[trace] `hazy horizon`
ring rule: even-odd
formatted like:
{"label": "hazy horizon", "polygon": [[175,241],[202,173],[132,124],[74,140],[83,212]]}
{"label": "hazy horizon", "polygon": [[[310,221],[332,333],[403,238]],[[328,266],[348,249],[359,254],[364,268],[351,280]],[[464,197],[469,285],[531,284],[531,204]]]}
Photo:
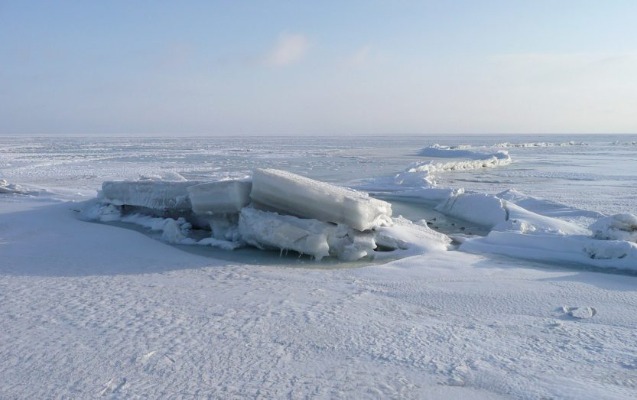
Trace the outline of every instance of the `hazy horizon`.
{"label": "hazy horizon", "polygon": [[0,135],[200,136],[290,136],[496,134],[626,134],[637,132],[637,77],[637,51],[635,47],[637,3],[614,0],[603,2],[562,1],[510,2],[371,1],[323,2],[319,5],[273,1],[250,4],[223,1],[170,3],[112,1],[105,3],[26,1],[2,1],[0,16]]}

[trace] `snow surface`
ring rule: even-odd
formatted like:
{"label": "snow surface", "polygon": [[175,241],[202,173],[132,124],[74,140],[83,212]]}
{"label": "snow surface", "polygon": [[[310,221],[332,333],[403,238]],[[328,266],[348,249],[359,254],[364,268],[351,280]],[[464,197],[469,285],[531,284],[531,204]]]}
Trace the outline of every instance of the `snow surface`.
{"label": "snow surface", "polygon": [[[70,155],[78,146],[54,147],[58,142],[8,140],[0,149],[0,165],[5,181],[28,190],[0,193],[0,398],[256,398],[633,399],[637,397],[637,284],[634,233],[635,206],[629,174],[618,173],[604,179],[588,175],[586,196],[559,179],[571,175],[578,186],[587,155],[580,155],[557,181],[546,180],[540,162],[535,175],[526,166],[522,172],[533,179],[515,181],[518,192],[494,183],[491,194],[439,184],[457,172],[441,172],[437,185],[388,186],[386,193],[409,196],[415,206],[431,207],[446,203],[449,215],[483,214],[489,229],[485,237],[448,235],[428,229],[428,221],[396,217],[373,233],[374,244],[400,250],[376,254],[376,260],[338,264],[285,255],[270,257],[241,248],[229,253],[208,246],[234,242],[210,237],[200,239],[206,246],[172,246],[141,231],[120,227],[123,217],[145,224],[169,241],[189,232],[189,221],[123,212],[121,207],[92,201],[102,180],[143,175],[167,176],[165,160],[180,159],[183,149],[158,151],[155,140],[137,143],[138,160],[131,163],[112,142],[90,144],[91,163],[85,167],[85,157]],[[246,170],[202,174],[195,165],[213,154],[222,158],[229,150],[216,145],[207,150],[196,150],[187,180],[206,181],[245,176]],[[308,148],[299,159],[326,159],[337,169],[367,160],[338,149],[328,154]],[[515,162],[478,172],[462,171],[465,177],[519,175]],[[635,153],[619,147],[596,166],[617,164],[618,150],[630,161]],[[107,223],[89,223],[79,218],[89,198],[93,214]],[[258,153],[250,157],[268,163],[271,146],[247,145]],[[373,165],[371,179],[381,190],[386,166]],[[564,151],[577,146],[517,147],[517,151]],[[162,160],[153,167],[147,165],[146,146]],[[370,234],[357,241],[348,236],[346,244],[370,245]],[[542,175],[541,186],[553,189],[536,194],[534,177]],[[262,230],[269,212],[254,209]],[[281,157],[276,167],[285,168],[296,159]],[[97,165],[103,172],[79,176],[77,171],[94,171]],[[310,176],[329,178],[328,169]],[[554,153],[532,153],[540,158]],[[209,222],[221,228],[223,220]]]}

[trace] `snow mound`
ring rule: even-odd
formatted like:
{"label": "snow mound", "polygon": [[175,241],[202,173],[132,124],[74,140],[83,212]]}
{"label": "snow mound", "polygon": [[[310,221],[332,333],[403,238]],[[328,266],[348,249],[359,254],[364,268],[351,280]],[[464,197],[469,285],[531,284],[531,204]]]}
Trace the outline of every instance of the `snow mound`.
{"label": "snow mound", "polygon": [[392,213],[391,204],[372,198],[366,193],[345,188],[314,180],[284,171],[272,169],[256,169],[253,174],[252,190],[250,196],[257,205],[301,217],[346,225],[360,231],[368,230],[389,223]]}
{"label": "snow mound", "polygon": [[621,240],[633,242],[637,242],[637,216],[630,214],[618,214],[611,216],[602,218],[590,226],[590,228],[593,232],[593,237],[604,240]]}

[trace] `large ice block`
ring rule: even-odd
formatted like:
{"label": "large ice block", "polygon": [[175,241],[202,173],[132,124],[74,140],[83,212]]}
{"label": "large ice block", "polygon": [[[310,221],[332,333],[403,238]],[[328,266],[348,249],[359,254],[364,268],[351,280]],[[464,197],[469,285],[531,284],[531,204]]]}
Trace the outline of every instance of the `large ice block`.
{"label": "large ice block", "polygon": [[241,212],[239,220],[239,232],[244,242],[259,248],[275,248],[283,250],[292,250],[313,256],[318,260],[329,255],[329,246],[326,231],[330,229],[329,224],[315,220],[302,219],[291,216],[285,216],[270,212],[261,211],[251,208],[244,208]]}
{"label": "large ice block", "polygon": [[250,202],[250,198],[251,182],[247,181],[231,180],[223,181],[204,183],[188,187],[188,192],[192,206],[192,210],[198,214],[214,214],[237,213]]}
{"label": "large ice block", "polygon": [[191,207],[187,189],[190,186],[200,183],[188,181],[184,182],[150,181],[109,181],[103,182],[101,195],[103,199],[115,205],[127,205],[139,207],[143,207],[156,210],[189,211]]}
{"label": "large ice block", "polygon": [[253,174],[252,190],[250,196],[257,203],[285,213],[335,223],[341,223],[360,231],[364,231],[389,222],[392,212],[390,203],[372,198],[366,193],[344,188],[314,180],[284,171],[272,169],[256,169]]}
{"label": "large ice block", "polygon": [[376,245],[373,232],[360,232],[342,225],[335,225],[312,219],[303,219],[288,215],[282,215],[248,207],[241,210],[239,221],[239,233],[243,241],[259,248],[274,248],[284,250],[292,250],[313,256],[318,260],[327,256],[333,256],[346,261],[352,261],[368,256],[373,256]]}

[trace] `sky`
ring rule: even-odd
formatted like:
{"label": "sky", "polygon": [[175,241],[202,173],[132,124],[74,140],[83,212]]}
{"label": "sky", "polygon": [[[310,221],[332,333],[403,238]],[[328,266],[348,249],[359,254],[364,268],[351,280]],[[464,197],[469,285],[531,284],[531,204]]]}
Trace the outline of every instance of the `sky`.
{"label": "sky", "polygon": [[637,133],[637,0],[556,0],[325,1],[85,1],[0,0],[0,134],[263,135],[350,135],[516,133]]}

